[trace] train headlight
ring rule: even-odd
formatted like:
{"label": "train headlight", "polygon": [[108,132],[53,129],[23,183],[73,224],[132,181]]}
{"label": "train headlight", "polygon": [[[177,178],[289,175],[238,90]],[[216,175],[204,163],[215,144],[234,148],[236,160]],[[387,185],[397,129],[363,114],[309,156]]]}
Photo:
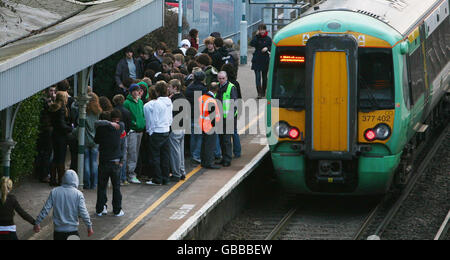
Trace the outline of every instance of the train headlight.
{"label": "train headlight", "polygon": [[276,125],[275,129],[277,134],[279,138],[285,138],[289,136],[290,128],[290,127],[286,122],[282,121],[281,121]]}
{"label": "train headlight", "polygon": [[380,140],[386,140],[391,134],[391,130],[389,126],[385,124],[378,124],[375,128],[375,130],[376,138]]}
{"label": "train headlight", "polygon": [[388,139],[391,134],[391,130],[389,126],[385,124],[379,124],[372,129],[368,129],[364,132],[364,136],[366,140],[370,141],[379,140],[384,140]]}
{"label": "train headlight", "polygon": [[374,130],[372,129],[367,129],[364,134],[365,139],[369,141],[374,141],[376,137],[376,134]]}
{"label": "train headlight", "polygon": [[292,127],[289,131],[289,138],[293,139],[297,139],[298,138],[300,134],[299,130],[295,127]]}

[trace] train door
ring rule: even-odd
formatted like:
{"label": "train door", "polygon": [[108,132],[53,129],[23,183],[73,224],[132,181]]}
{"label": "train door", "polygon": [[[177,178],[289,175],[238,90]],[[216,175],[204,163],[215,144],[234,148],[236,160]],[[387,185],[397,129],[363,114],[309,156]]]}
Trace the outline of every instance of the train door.
{"label": "train door", "polygon": [[348,121],[349,103],[348,65],[346,52],[340,51],[317,51],[314,58],[313,75],[312,100],[312,149],[315,151],[324,151],[345,152],[349,151],[348,137],[349,127]]}
{"label": "train door", "polygon": [[312,159],[330,158],[341,159],[351,159],[354,154],[356,145],[357,91],[356,85],[357,63],[357,51],[358,45],[353,36],[345,35],[320,35],[310,38],[306,46],[307,92],[308,101],[307,105],[306,128],[307,134],[306,147],[307,155]]}

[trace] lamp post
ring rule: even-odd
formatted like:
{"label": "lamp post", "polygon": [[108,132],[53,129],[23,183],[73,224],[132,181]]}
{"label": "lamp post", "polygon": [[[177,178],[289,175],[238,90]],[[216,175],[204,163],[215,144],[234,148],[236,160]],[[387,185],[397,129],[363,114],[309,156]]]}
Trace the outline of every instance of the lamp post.
{"label": "lamp post", "polygon": [[247,31],[246,10],[246,4],[245,0],[242,0],[242,18],[240,24],[240,64],[247,64],[247,55],[248,49],[247,40],[247,36],[248,32]]}
{"label": "lamp post", "polygon": [[182,40],[182,26],[183,8],[183,2],[182,0],[178,0],[179,4],[178,9],[178,46],[181,47],[180,45]]}

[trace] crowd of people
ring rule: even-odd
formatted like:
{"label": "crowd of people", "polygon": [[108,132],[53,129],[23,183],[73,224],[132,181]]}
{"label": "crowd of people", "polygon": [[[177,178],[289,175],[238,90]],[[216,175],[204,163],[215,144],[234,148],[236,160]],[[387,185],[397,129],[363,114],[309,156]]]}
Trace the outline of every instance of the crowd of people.
{"label": "crowd of people", "polygon": [[[217,32],[206,38],[204,51],[198,52],[199,41],[197,29],[189,31],[189,39],[182,40],[178,49],[170,50],[163,41],[153,47],[148,45],[141,46],[136,52],[129,48],[125,48],[123,58],[118,62],[114,76],[116,84],[115,95],[111,100],[104,96],[99,97],[89,87],[88,92],[89,99],[86,111],[86,120],[83,124],[85,133],[83,189],[97,189],[96,215],[102,216],[108,213],[106,191],[109,179],[113,188],[113,214],[119,217],[124,215],[120,186],[134,184],[162,185],[185,180],[185,134],[191,134],[187,141],[192,164],[213,170],[231,166],[232,159],[242,156],[237,126],[238,109],[229,103],[242,97],[237,75],[239,62],[239,53],[235,50],[231,39],[223,40]],[[70,84],[68,80],[64,80],[47,89],[43,98],[35,170],[40,181],[58,187],[53,190],[38,217],[34,219],[21,209],[15,197],[9,194],[13,184],[6,178],[2,179],[2,200],[0,204],[0,239],[17,239],[10,211],[18,210],[19,214],[33,225],[36,232],[40,230],[40,223],[54,208],[55,239],[66,239],[71,235],[77,235],[78,216],[82,216],[90,236],[93,232],[82,193],[78,191],[78,177],[75,171],[66,169],[66,151],[70,151],[70,169],[77,169],[78,149],[77,137],[80,126],[78,102],[69,95]],[[191,120],[189,129],[183,122],[176,127],[172,127],[173,119],[183,111],[174,109],[175,101],[189,101]],[[220,131],[217,135],[214,128],[219,121],[226,130],[227,118],[234,117],[232,131]],[[263,47],[256,47],[255,56],[270,53],[266,41]],[[252,44],[258,46],[261,37],[267,37],[259,31]],[[267,76],[267,68],[258,67],[258,73]],[[257,86],[259,98],[262,87]]]}

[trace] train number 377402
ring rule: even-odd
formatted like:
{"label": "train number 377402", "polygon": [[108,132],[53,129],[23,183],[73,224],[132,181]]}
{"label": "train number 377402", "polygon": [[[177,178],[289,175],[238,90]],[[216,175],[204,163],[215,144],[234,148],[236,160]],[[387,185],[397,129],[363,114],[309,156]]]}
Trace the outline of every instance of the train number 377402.
{"label": "train number 377402", "polygon": [[373,115],[368,115],[366,116],[362,116],[362,121],[365,122],[376,122],[374,121],[381,122],[389,122],[390,120],[390,115],[381,115],[377,116]]}

